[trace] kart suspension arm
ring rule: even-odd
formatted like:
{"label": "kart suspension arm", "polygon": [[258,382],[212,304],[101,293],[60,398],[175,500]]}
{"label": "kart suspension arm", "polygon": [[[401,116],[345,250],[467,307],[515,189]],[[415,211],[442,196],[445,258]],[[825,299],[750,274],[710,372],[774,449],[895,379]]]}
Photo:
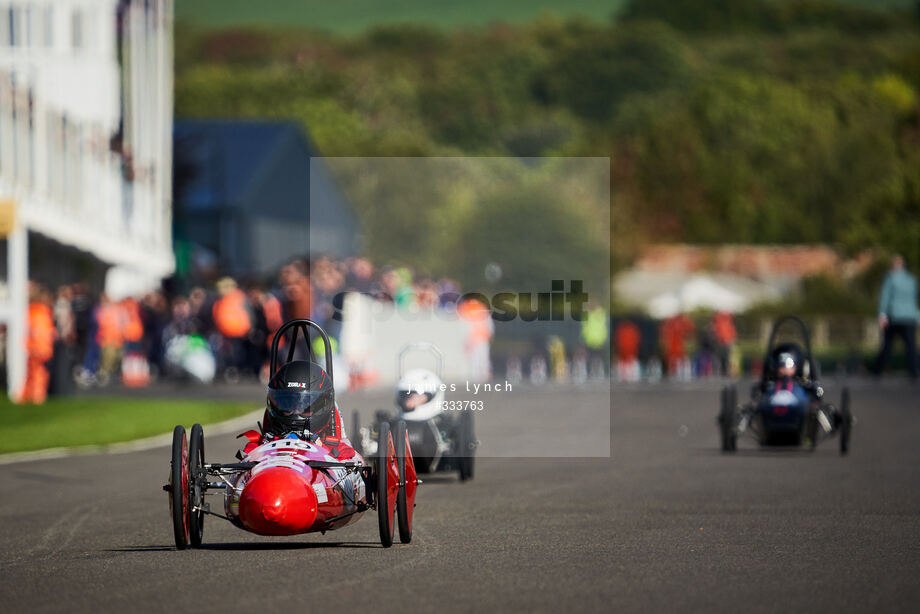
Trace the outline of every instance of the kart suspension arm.
{"label": "kart suspension arm", "polygon": [[233,522],[228,517],[222,514],[215,512],[210,511],[210,509],[207,509],[199,508],[198,512],[199,511],[203,512],[203,513],[221,518],[230,522]]}
{"label": "kart suspension arm", "polygon": [[340,468],[353,469],[362,467],[364,465],[350,461],[341,462],[333,461],[307,461],[306,464],[312,468]]}
{"label": "kart suspension arm", "polygon": [[333,523],[358,513],[360,513],[365,511],[370,508],[365,504],[358,503],[355,510],[354,510],[332,518],[326,521],[325,524],[327,527]]}
{"label": "kart suspension arm", "polygon": [[209,471],[232,470],[247,470],[251,469],[257,465],[257,462],[251,462],[228,463],[213,463],[205,465],[205,469]]}
{"label": "kart suspension arm", "polygon": [[[229,463],[212,463],[204,466],[207,471],[235,470],[242,471],[249,470],[255,467],[259,462],[248,461],[247,462]],[[306,461],[307,465],[313,468],[353,468],[361,466],[360,464],[352,461],[339,462],[335,461]]]}

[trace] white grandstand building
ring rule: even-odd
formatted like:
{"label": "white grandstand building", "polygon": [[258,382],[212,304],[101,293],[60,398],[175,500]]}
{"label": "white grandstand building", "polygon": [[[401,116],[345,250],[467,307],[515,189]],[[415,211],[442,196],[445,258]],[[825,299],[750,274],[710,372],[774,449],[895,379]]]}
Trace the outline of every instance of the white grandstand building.
{"label": "white grandstand building", "polygon": [[[174,270],[171,236],[172,23],[173,0],[0,0],[0,232],[6,232],[6,249],[0,251],[6,283],[0,290],[0,319],[8,324],[7,350],[8,388],[12,391],[22,376],[20,342],[27,299],[26,280],[31,278],[49,285],[82,279],[114,295],[136,293],[151,288]],[[9,233],[9,214],[16,217]]]}

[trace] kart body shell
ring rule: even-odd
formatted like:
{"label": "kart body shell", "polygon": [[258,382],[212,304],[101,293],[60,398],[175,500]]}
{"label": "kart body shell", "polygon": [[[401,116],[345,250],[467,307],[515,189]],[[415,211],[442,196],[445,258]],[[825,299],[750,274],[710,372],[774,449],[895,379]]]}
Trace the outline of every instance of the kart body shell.
{"label": "kart body shell", "polygon": [[[752,387],[750,402],[738,403],[736,385],[723,387],[721,394],[721,405],[717,421],[723,452],[736,451],[738,438],[745,436],[752,438],[762,446],[803,446],[813,450],[819,442],[834,436],[839,437],[841,454],[846,454],[849,448],[850,431],[855,421],[850,410],[850,394],[847,388],[843,389],[839,406],[828,402],[823,388],[818,381],[819,371],[812,355],[807,327],[798,317],[784,316],[775,321],[768,341],[761,380]],[[780,353],[798,353],[795,377],[779,378],[775,365]],[[802,345],[791,342],[778,343],[778,333],[783,326],[792,324],[798,331]]]}
{"label": "kart body shell", "polygon": [[[359,451],[369,454],[376,450],[375,440],[381,424],[385,422],[391,425],[404,420],[414,457],[416,470],[420,473],[457,472],[462,481],[473,477],[473,458],[478,444],[474,432],[473,410],[444,411],[438,402],[421,410],[406,411],[397,404],[395,414],[384,410],[377,410],[370,425],[366,427],[360,427],[357,411],[353,417],[353,431],[352,442]],[[398,372],[400,380],[426,371],[422,369],[405,370],[406,357],[412,352],[423,351],[434,357],[436,363],[435,376],[440,382],[443,360],[441,352],[435,345],[423,342],[409,344],[403,347],[398,358]],[[443,391],[436,399],[443,399]]]}
{"label": "kart body shell", "polygon": [[[227,480],[227,495],[225,499],[225,513],[233,523],[252,532],[265,535],[290,535],[314,531],[338,529],[357,520],[367,508],[367,497],[365,481],[359,474],[335,465],[336,461],[323,446],[298,439],[285,438],[263,444],[250,452],[242,461],[256,463],[254,467]],[[350,461],[363,466],[363,458],[357,456]],[[311,460],[313,464],[334,463],[328,467],[311,466]]]}
{"label": "kart body shell", "polygon": [[[240,528],[260,535],[281,536],[335,530],[352,523],[370,508],[377,511],[381,544],[385,547],[392,545],[397,524],[401,543],[411,542],[413,510],[418,483],[405,422],[398,421],[391,432],[388,424],[378,430],[375,454],[367,459],[357,452],[345,459],[339,459],[321,438],[306,431],[278,435],[252,430],[239,435],[249,440],[246,454],[238,453],[239,463],[205,463],[203,429],[196,423],[189,438],[181,424],[174,429],[169,481],[163,488],[168,494],[177,549],[201,546],[205,515],[219,516]],[[278,343],[285,333],[292,329],[287,362],[293,361],[298,332],[302,330],[311,361],[316,362],[308,331],[314,329],[324,342],[327,374],[333,377],[331,345],[325,332],[309,319],[287,321],[276,333],[272,343],[271,374],[278,372]],[[212,510],[205,495],[223,496],[223,515]]]}

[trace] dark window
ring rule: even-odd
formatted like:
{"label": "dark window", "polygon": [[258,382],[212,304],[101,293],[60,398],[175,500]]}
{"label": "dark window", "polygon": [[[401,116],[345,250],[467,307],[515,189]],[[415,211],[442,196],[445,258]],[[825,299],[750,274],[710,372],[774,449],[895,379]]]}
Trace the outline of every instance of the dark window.
{"label": "dark window", "polygon": [[16,26],[16,19],[18,11],[14,7],[10,7],[8,12],[9,44],[12,47],[16,46],[17,42],[15,34]]}
{"label": "dark window", "polygon": [[43,20],[44,20],[43,26],[44,34],[44,45],[48,47],[53,46],[53,7],[50,5],[45,8]]}
{"label": "dark window", "polygon": [[80,49],[84,46],[83,17],[81,10],[74,10],[72,14],[71,23],[72,45],[74,49]]}

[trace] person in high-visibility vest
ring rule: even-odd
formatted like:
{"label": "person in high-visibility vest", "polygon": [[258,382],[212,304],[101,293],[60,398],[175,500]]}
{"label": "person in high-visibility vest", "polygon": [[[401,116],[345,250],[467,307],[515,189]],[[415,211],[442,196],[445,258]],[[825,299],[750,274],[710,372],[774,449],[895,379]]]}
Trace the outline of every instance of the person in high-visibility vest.
{"label": "person in high-visibility vest", "polygon": [[458,308],[458,313],[461,319],[466,322],[468,327],[467,338],[464,345],[469,361],[470,382],[487,382],[491,376],[490,343],[494,330],[491,313],[487,306],[477,299],[470,298],[463,301]]}
{"label": "person in high-visibility vest", "polygon": [[101,359],[97,375],[106,378],[115,372],[120,364],[124,342],[124,311],[119,304],[111,300],[108,295],[102,294],[95,315],[97,327],[96,340],[100,349]]}
{"label": "person in high-visibility vest", "polygon": [[50,376],[47,364],[53,356],[55,342],[57,333],[54,322],[50,296],[45,290],[33,282],[30,286],[31,299],[28,307],[26,344],[27,362],[26,379],[17,399],[18,402],[39,404],[44,403],[47,397]]}
{"label": "person in high-visibility vest", "polygon": [[130,297],[121,300],[122,316],[122,336],[126,344],[126,351],[140,351],[144,333],[144,326],[141,311],[141,307],[139,303],[136,299]]}
{"label": "person in high-visibility vest", "polygon": [[144,328],[140,303],[135,299],[130,297],[122,300],[120,306],[122,313],[122,334],[124,341],[124,354],[122,360],[122,380],[125,385],[131,387],[147,386],[150,380],[150,369],[146,356],[143,352]]}
{"label": "person in high-visibility vest", "polygon": [[638,356],[641,342],[641,331],[636,324],[628,320],[623,320],[615,328],[616,363],[617,379],[624,381],[638,381],[640,376]]}
{"label": "person in high-visibility vest", "polygon": [[217,285],[220,297],[215,301],[212,312],[215,325],[219,333],[227,339],[238,339],[245,338],[251,330],[252,322],[247,303],[247,295],[237,285],[233,279],[228,277],[220,280]]}
{"label": "person in high-visibility vest", "polygon": [[598,305],[590,308],[585,319],[582,321],[581,330],[581,337],[585,344],[590,350],[602,351],[608,339],[608,317],[607,310]]}
{"label": "person in high-visibility vest", "polygon": [[591,370],[595,372],[601,371],[596,375],[606,373],[609,356],[609,352],[607,344],[609,340],[609,315],[607,309],[600,305],[593,305],[589,304],[587,314],[581,324],[581,338],[587,348],[588,360],[592,366]]}
{"label": "person in high-visibility vest", "polygon": [[689,379],[692,374],[685,342],[695,332],[695,327],[691,319],[685,314],[677,314],[664,321],[660,329],[661,340],[664,347],[668,375],[682,379]]}
{"label": "person in high-visibility vest", "polygon": [[732,314],[725,311],[720,311],[713,315],[713,332],[716,340],[720,371],[722,375],[734,377],[737,375],[734,368],[732,357],[734,346],[737,340],[737,332],[734,323]]}
{"label": "person in high-visibility vest", "polygon": [[220,296],[213,305],[212,314],[215,326],[222,339],[218,349],[218,360],[220,369],[228,379],[236,378],[245,366],[247,354],[248,338],[252,329],[253,321],[246,293],[240,289],[232,278],[226,277],[217,282],[217,288]]}

